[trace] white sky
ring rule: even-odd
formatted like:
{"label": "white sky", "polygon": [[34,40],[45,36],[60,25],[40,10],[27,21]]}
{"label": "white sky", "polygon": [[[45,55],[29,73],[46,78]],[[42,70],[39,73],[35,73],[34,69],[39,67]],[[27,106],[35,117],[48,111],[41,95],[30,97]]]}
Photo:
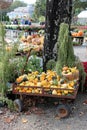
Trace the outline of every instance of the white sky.
{"label": "white sky", "polygon": [[32,4],[36,2],[36,0],[19,0],[22,1],[28,4]]}

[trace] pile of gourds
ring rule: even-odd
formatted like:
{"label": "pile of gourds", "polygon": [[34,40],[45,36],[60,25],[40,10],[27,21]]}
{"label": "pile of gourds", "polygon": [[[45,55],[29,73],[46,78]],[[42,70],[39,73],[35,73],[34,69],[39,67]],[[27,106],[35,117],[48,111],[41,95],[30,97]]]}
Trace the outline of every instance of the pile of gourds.
{"label": "pile of gourds", "polygon": [[45,72],[43,72],[40,74],[39,75],[38,71],[33,72],[26,75],[26,74],[23,75],[18,77],[16,80],[16,84],[17,84],[14,89],[14,92],[25,93],[41,94],[43,94],[44,91],[44,94],[49,94],[61,96],[62,95],[66,95],[73,94],[75,89],[76,89],[77,79],[72,80],[68,80],[67,78],[59,76],[56,72],[51,70],[47,70],[46,74]]}
{"label": "pile of gourds", "polygon": [[35,51],[38,51],[43,50],[44,36],[42,35],[36,34],[32,34],[34,35],[28,35],[27,37],[23,36],[20,38],[21,43],[22,42],[19,46],[18,50],[20,51],[21,50],[24,52],[26,52],[30,50],[31,49]]}
{"label": "pile of gourds", "polygon": [[82,37],[84,35],[83,31],[79,30],[81,31],[76,32],[72,32],[72,35],[71,33],[72,37]]}

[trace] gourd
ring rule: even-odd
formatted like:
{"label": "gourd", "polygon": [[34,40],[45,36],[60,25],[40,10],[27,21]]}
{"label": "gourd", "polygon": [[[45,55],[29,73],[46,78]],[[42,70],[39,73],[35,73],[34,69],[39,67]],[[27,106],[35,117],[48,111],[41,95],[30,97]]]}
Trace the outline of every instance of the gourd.
{"label": "gourd", "polygon": [[57,95],[57,91],[54,89],[52,92],[53,95]]}
{"label": "gourd", "polygon": [[84,32],[83,34],[83,31],[79,30],[81,31],[75,32],[72,33],[72,37],[78,37],[83,36]]}

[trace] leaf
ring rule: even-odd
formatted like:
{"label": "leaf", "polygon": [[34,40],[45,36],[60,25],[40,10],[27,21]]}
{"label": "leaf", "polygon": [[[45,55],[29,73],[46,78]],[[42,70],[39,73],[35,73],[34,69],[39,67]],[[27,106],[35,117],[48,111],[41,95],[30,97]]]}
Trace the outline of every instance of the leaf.
{"label": "leaf", "polygon": [[44,110],[40,108],[34,107],[32,107],[31,112],[32,112],[39,115],[41,114],[45,114]]}
{"label": "leaf", "polygon": [[56,120],[60,120],[62,118],[60,116],[56,115],[55,118]]}
{"label": "leaf", "polygon": [[80,112],[79,115],[80,116],[84,115],[84,112]]}
{"label": "leaf", "polygon": [[27,123],[29,121],[27,119],[23,118],[22,119],[22,123]]}
{"label": "leaf", "polygon": [[16,116],[12,115],[9,117],[5,117],[4,120],[6,123],[10,123],[16,118],[14,117]]}
{"label": "leaf", "polygon": [[87,105],[87,100],[84,100],[83,104],[86,105]]}

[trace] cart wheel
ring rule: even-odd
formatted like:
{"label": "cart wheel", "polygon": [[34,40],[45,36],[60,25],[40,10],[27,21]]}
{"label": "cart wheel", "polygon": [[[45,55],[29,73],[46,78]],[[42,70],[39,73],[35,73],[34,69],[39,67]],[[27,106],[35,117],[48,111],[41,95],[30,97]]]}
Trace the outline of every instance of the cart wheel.
{"label": "cart wheel", "polygon": [[61,104],[60,106],[59,104],[56,111],[59,117],[62,118],[68,117],[70,113],[70,109],[68,105]]}
{"label": "cart wheel", "polygon": [[14,104],[16,111],[21,112],[23,109],[23,104],[21,100],[20,99],[16,99],[15,101],[14,99]]}

